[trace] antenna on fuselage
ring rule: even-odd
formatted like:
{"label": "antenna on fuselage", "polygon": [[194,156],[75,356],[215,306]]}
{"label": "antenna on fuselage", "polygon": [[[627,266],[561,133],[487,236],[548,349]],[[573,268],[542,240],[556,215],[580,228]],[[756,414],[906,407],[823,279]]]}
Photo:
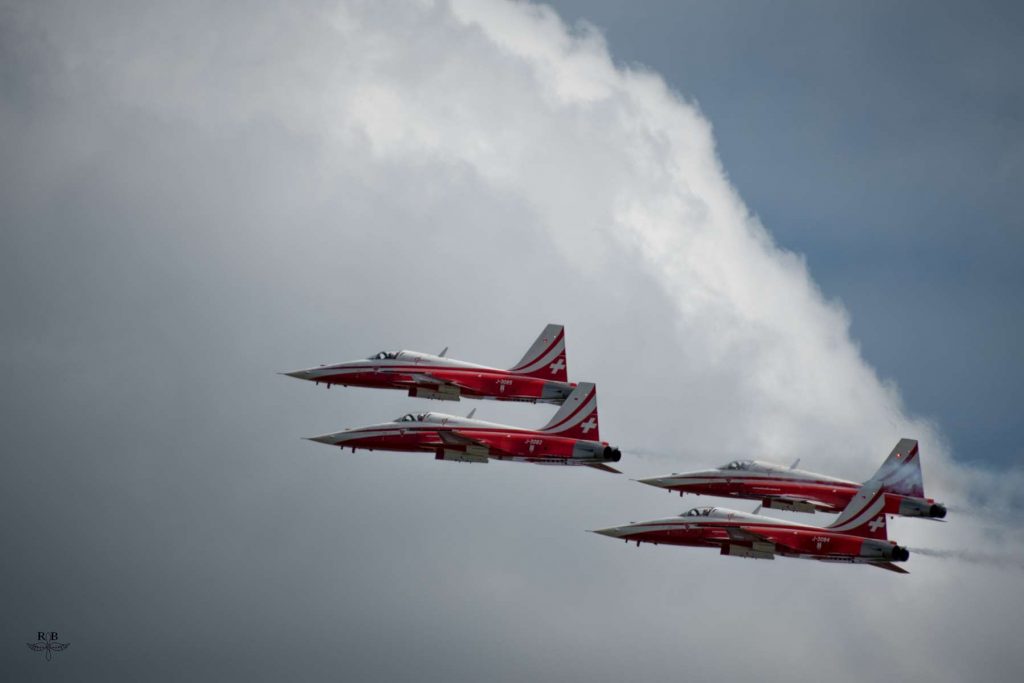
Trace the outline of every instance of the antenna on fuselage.
{"label": "antenna on fuselage", "polygon": [[475,416],[476,408],[472,408],[469,412],[466,417],[467,419],[471,419]]}
{"label": "antenna on fuselage", "polygon": [[797,458],[790,467],[789,469],[791,470],[796,469],[799,464],[801,460],[801,458]]}
{"label": "antenna on fuselage", "polygon": [[763,506],[763,503],[760,503],[751,513],[755,515],[759,514]]}
{"label": "antenna on fuselage", "polygon": [[449,347],[447,345],[437,356],[441,358],[445,357]]}

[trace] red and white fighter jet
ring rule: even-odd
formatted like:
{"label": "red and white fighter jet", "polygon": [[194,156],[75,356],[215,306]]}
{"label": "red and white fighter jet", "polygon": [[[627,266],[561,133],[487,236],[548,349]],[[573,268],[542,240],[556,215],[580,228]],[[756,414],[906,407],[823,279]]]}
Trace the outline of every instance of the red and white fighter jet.
{"label": "red and white fighter jet", "polygon": [[880,482],[884,496],[884,511],[889,514],[913,517],[944,518],[947,508],[924,495],[918,440],[901,439],[876,474],[863,484],[796,469],[798,462],[788,468],[770,463],[752,460],[737,460],[719,468],[638,480],[643,483],[672,491],[761,501],[762,507],[801,512],[838,512],[847,506],[869,482]]}
{"label": "red and white fighter jet", "polygon": [[818,527],[717,507],[694,508],[680,516],[597,530],[595,533],[631,542],[719,548],[720,554],[759,559],[774,559],[775,555],[831,562],[866,564],[900,573],[909,573],[893,563],[906,561],[909,557],[909,550],[887,539],[884,495],[881,485],[874,483],[862,488],[841,513],[834,523],[826,527]]}
{"label": "red and white fighter jet", "polygon": [[393,352],[381,351],[368,359],[321,366],[282,374],[320,384],[406,390],[413,397],[458,401],[462,396],[485,399],[560,404],[569,396],[575,385],[568,382],[564,328],[560,325],[548,324],[518,364],[506,370],[445,358],[447,348],[437,355],[405,350]]}
{"label": "red and white fighter jet", "polygon": [[553,465],[587,466],[615,473],[619,472],[603,463],[620,461],[621,451],[600,440],[596,386],[585,382],[575,388],[549,423],[538,430],[523,429],[472,419],[473,410],[467,418],[431,412],[415,414],[410,413],[392,422],[351,429],[315,437],[309,440],[343,448],[413,452],[432,452],[438,460],[485,463],[493,459]]}

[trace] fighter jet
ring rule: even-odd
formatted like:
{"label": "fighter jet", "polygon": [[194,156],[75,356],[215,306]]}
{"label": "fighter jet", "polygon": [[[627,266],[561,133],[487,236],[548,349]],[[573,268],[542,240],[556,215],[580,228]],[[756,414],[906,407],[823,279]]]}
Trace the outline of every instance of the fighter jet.
{"label": "fighter jet", "polygon": [[885,501],[881,486],[875,483],[857,493],[832,525],[825,527],[816,527],[718,507],[693,508],[680,516],[597,530],[593,533],[633,542],[701,547],[718,547],[721,554],[756,559],[773,559],[777,555],[830,562],[865,564],[900,573],[909,573],[894,563],[909,559],[909,550],[887,539]]}
{"label": "fighter jet", "polygon": [[568,382],[564,333],[563,325],[548,324],[520,361],[510,369],[504,370],[446,358],[447,347],[437,355],[413,351],[382,351],[366,359],[316,367],[282,374],[328,386],[335,385],[408,390],[408,396],[457,401],[463,396],[475,398],[540,403],[561,404],[576,386]]}
{"label": "fighter jet", "polygon": [[[753,460],[735,460],[719,468],[639,480],[643,483],[677,492],[757,500],[766,508],[812,513],[818,511],[835,513],[845,508],[864,485],[849,481],[796,469],[798,461],[788,468],[770,463]],[[884,495],[884,511],[889,514],[913,517],[944,518],[947,508],[924,495],[918,440],[901,439],[871,481],[881,482]]]}
{"label": "fighter jet", "polygon": [[621,451],[600,440],[596,386],[585,382],[575,388],[549,423],[538,430],[523,429],[473,419],[474,409],[467,418],[431,412],[410,413],[393,421],[314,437],[309,440],[343,448],[434,453],[437,460],[483,463],[493,459],[552,465],[586,466],[615,473],[619,472],[604,463],[621,460]]}

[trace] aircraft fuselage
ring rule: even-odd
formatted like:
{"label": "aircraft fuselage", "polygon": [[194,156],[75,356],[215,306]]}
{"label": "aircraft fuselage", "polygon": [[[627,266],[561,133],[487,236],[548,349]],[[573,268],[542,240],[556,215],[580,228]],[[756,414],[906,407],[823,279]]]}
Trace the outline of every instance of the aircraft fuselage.
{"label": "aircraft fuselage", "polygon": [[710,514],[674,517],[597,530],[596,533],[630,542],[681,546],[718,548],[721,554],[760,559],[771,559],[777,555],[788,557],[834,562],[883,564],[904,561],[910,556],[907,551],[891,541],[835,532],[828,529],[718,508],[708,508]]}
{"label": "aircraft fuselage", "polygon": [[[639,480],[644,483],[674,492],[759,501],[766,508],[803,512],[823,512],[836,513],[845,508],[862,488],[861,484],[814,473],[751,461],[750,467],[746,470],[714,469]],[[934,499],[886,493],[884,510],[888,514],[915,517],[945,517],[945,508],[935,503]]]}
{"label": "aircraft fuselage", "polygon": [[433,452],[437,459],[484,462],[488,459],[496,459],[555,465],[592,465],[618,461],[622,454],[606,442],[566,437],[544,432],[505,426],[472,419],[433,413],[420,415],[418,420],[398,421],[347,430],[311,438],[315,441],[344,448],[406,452]]}

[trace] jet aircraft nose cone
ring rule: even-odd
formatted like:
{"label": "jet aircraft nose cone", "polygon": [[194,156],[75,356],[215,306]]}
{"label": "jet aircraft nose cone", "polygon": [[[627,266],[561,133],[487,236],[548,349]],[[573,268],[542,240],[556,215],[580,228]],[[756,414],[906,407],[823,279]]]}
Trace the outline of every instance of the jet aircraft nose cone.
{"label": "jet aircraft nose cone", "polygon": [[333,434],[326,434],[318,436],[310,437],[306,437],[306,440],[312,441],[329,445],[334,445],[342,440],[337,435]]}
{"label": "jet aircraft nose cone", "polygon": [[591,530],[591,532],[597,534],[606,536],[614,538],[620,538],[623,536],[623,532],[622,528],[618,527],[614,527],[612,528],[608,528],[595,530]]}
{"label": "jet aircraft nose cone", "polygon": [[635,480],[640,483],[663,488],[667,486],[667,482],[665,478],[658,477],[654,478],[643,479]]}
{"label": "jet aircraft nose cone", "polygon": [[311,377],[311,373],[307,370],[300,370],[296,371],[280,373],[280,374],[299,379],[308,379]]}

